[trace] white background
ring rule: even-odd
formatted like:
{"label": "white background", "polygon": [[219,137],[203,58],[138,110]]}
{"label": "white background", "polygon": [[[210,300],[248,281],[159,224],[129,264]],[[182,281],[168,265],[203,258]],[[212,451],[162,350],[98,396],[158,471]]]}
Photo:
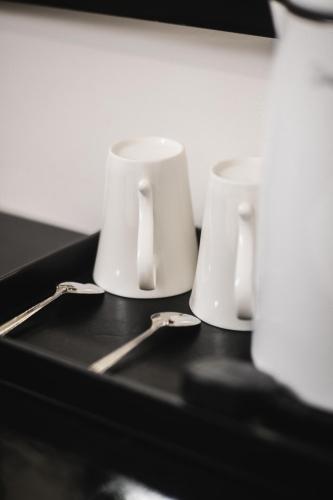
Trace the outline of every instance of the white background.
{"label": "white background", "polygon": [[142,135],[162,135],[182,141],[187,149],[190,179],[196,224],[200,226],[209,169],[218,160],[244,154],[261,154],[265,109],[273,43],[271,39],[194,28],[38,7],[0,3],[0,210],[6,211],[89,233],[100,227],[105,163],[109,144],[117,140]]}

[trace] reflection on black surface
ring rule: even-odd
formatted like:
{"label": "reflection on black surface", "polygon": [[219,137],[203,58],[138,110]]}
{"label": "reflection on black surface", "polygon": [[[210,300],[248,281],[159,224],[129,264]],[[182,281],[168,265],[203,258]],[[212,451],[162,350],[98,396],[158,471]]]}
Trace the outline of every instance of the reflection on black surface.
{"label": "reflection on black surface", "polygon": [[0,500],[166,500],[170,498],[163,495],[142,484],[114,471],[102,469],[85,458],[81,458],[75,454],[59,450],[51,446],[31,438],[14,433],[16,432],[1,429],[0,436]]}
{"label": "reflection on black surface", "polygon": [[101,492],[93,499],[96,500],[135,500],[171,500],[171,497],[167,497],[143,485],[124,476],[118,475],[105,484],[101,489]]}

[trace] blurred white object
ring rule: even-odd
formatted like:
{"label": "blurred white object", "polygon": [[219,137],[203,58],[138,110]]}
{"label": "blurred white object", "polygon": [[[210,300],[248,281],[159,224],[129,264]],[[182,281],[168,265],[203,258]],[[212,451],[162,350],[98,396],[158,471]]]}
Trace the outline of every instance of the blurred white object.
{"label": "blurred white object", "polygon": [[332,0],[290,0],[291,7],[293,6],[305,9],[305,10],[309,10],[311,15],[311,10],[315,15],[317,14],[321,15],[322,14],[326,17],[332,16],[333,4]]}
{"label": "blurred white object", "polygon": [[136,139],[118,142],[111,147],[107,162],[107,169],[104,214],[104,221],[100,237],[94,271],[94,281],[107,291],[122,296],[136,298],[153,298],[171,296],[189,291],[192,287],[197,257],[197,244],[193,217],[187,170],[187,165],[184,147],[176,141],[159,137],[143,137]]}
{"label": "blurred white object", "polygon": [[299,0],[288,3],[289,10],[272,10],[280,14],[276,24],[282,36],[278,46],[273,75],[267,147],[264,170],[258,239],[258,284],[257,307],[252,353],[256,365],[290,387],[303,400],[321,408],[333,410],[333,221],[333,0]]}
{"label": "blurred white object", "polygon": [[241,159],[229,160],[221,162],[212,168],[208,190],[195,281],[190,300],[190,306],[193,312],[202,320],[215,326],[227,329],[245,331],[251,330],[252,325],[253,303],[254,294],[253,287],[253,274],[258,193],[261,175],[261,158],[251,157],[246,157]]}

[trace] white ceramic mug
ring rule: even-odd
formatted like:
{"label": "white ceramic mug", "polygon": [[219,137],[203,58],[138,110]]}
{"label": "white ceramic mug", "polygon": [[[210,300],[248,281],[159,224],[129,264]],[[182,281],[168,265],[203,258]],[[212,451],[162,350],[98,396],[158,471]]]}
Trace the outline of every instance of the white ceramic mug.
{"label": "white ceramic mug", "polygon": [[208,189],[195,281],[190,300],[190,306],[193,312],[202,320],[217,327],[233,330],[247,331],[252,329],[252,319],[254,303],[253,281],[254,271],[255,235],[259,184],[260,184],[261,158],[251,157],[220,162],[212,169]]}
{"label": "white ceramic mug", "polygon": [[197,257],[197,244],[193,217],[184,147],[176,141],[158,137],[144,137],[119,142],[112,146],[108,155],[104,215],[104,221],[99,242],[94,271],[94,281],[109,292],[122,296],[136,298],[154,298],[171,296],[189,291],[192,287]]}

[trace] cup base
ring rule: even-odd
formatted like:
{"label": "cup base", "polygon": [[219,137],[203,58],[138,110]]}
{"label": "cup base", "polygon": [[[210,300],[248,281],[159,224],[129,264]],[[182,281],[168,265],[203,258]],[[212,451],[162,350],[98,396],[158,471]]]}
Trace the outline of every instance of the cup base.
{"label": "cup base", "polygon": [[189,304],[192,312],[196,316],[204,322],[210,325],[221,329],[226,330],[233,332],[238,332],[238,331],[251,333],[253,326],[251,321],[239,320],[238,318],[230,319],[226,319],[214,318],[208,314],[199,310],[197,307],[192,305],[191,300]]}
{"label": "cup base", "polygon": [[166,298],[175,296],[190,292],[192,285],[187,286],[174,290],[160,290],[162,289],[146,290],[148,291],[138,289],[136,290],[121,290],[111,287],[101,279],[94,276],[93,278],[95,283],[99,286],[103,288],[107,293],[121,297],[135,299],[153,299]]}

